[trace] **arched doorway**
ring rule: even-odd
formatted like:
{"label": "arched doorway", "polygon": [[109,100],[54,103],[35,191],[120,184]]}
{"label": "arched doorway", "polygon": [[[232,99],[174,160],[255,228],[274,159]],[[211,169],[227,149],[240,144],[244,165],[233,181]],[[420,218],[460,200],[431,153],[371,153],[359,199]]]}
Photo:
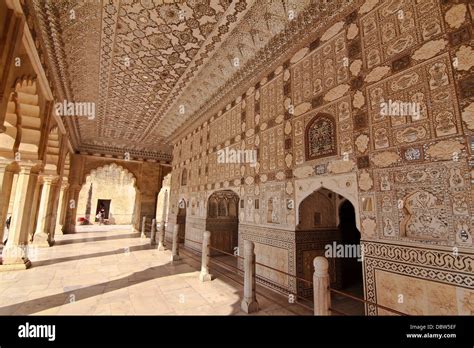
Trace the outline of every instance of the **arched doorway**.
{"label": "arched doorway", "polygon": [[[206,230],[211,231],[211,247],[230,253],[234,253],[235,248],[238,247],[238,226],[239,222],[238,218],[239,196],[234,192],[230,190],[223,190],[215,192],[209,197],[208,202],[206,225]],[[216,252],[211,251],[211,255],[216,255]]]}
{"label": "arched doorway", "polygon": [[[344,200],[340,205],[339,210],[339,228],[341,232],[341,242],[344,247],[349,250],[347,246],[351,247],[354,246],[360,250],[360,243],[361,235],[356,226],[356,219],[354,207],[348,200]],[[360,258],[356,257],[346,257],[341,260],[341,272],[342,288],[348,290],[353,291],[359,294],[362,294],[362,263]]]}
{"label": "arched doorway", "polygon": [[77,223],[80,225],[96,224],[100,222],[96,215],[102,210],[105,224],[116,225],[128,225],[132,224],[134,213],[137,192],[135,176],[126,169],[119,165],[112,163],[92,170],[86,177],[79,195],[77,209]]}
{"label": "arched doorway", "polygon": [[[305,198],[299,205],[299,221],[296,232],[297,276],[312,282],[313,270],[313,259],[317,256],[324,256],[329,260],[330,287],[341,290],[349,290],[360,295],[360,291],[353,291],[354,286],[362,286],[362,263],[360,259],[360,233],[356,226],[355,210],[351,202],[344,197],[326,188],[320,188]],[[299,280],[297,286],[298,295],[310,299],[312,295],[312,288],[310,284]]]}
{"label": "arched doorway", "polygon": [[183,199],[181,199],[178,204],[177,222],[178,226],[178,242],[181,243],[185,243],[186,220],[187,206],[187,202]]}

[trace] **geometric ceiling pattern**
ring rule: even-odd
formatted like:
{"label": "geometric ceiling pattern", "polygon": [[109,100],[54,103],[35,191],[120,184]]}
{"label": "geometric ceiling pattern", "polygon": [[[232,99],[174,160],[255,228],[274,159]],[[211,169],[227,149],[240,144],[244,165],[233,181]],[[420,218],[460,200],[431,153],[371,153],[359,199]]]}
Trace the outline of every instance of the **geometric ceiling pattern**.
{"label": "geometric ceiling pattern", "polygon": [[271,40],[284,31],[292,22],[318,6],[318,0],[196,0],[176,1],[150,0],[30,0],[23,4],[28,24],[51,83],[57,101],[90,102],[96,105],[95,119],[77,116],[62,117],[71,134],[73,145],[78,151],[119,155],[127,152],[136,157],[169,160],[171,155],[171,137],[187,122],[197,116],[228,83],[254,60],[258,53],[265,50]]}

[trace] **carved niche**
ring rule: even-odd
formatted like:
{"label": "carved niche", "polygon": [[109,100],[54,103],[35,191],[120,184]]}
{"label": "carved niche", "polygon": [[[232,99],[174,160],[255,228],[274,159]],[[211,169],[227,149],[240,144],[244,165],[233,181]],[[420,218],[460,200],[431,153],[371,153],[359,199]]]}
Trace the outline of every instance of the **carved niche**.
{"label": "carved niche", "polygon": [[329,114],[323,113],[318,113],[307,125],[305,133],[305,138],[306,160],[311,160],[323,157],[337,155],[337,144],[336,123],[334,117]]}

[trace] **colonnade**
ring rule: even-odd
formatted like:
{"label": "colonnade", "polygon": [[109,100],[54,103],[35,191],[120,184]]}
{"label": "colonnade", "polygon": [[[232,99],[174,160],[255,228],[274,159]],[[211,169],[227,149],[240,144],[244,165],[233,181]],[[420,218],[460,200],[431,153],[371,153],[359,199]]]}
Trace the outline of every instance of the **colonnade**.
{"label": "colonnade", "polygon": [[[54,237],[56,233],[62,233],[67,214],[67,200],[69,196],[67,178],[61,178],[60,176],[42,172],[42,163],[38,161],[13,161],[9,163],[3,159],[0,163],[0,227],[0,242],[7,241],[3,248],[0,270],[22,269],[30,267],[31,263],[29,255],[38,247],[48,247],[54,245]],[[10,217],[9,228],[5,227],[8,217]]]}
{"label": "colonnade", "polygon": [[31,266],[32,253],[39,247],[53,246],[55,233],[61,233],[66,225],[67,205],[71,192],[68,183],[70,155],[73,151],[62,120],[54,111],[54,101],[58,98],[53,95],[45,70],[39,59],[32,35],[27,25],[19,1],[0,2],[0,16],[9,24],[0,28],[0,193],[0,243],[6,242],[2,250],[0,271],[14,269],[25,269]]}

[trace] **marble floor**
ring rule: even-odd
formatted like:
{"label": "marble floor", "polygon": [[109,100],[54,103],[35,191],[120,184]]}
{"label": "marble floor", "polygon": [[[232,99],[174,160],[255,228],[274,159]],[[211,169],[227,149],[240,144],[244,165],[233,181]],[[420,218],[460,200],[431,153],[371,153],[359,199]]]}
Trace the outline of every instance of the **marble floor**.
{"label": "marble floor", "polygon": [[[183,251],[181,261],[170,262],[171,250],[159,251],[149,245],[149,239],[140,239],[139,234],[131,233],[131,226],[81,226],[77,234],[56,236],[56,243],[53,247],[30,250],[30,258],[34,267],[25,271],[0,272],[0,315],[247,315],[239,309],[242,293],[241,278],[234,275],[235,282],[229,274],[215,272],[217,276],[213,281],[202,283],[198,280],[200,264],[192,258],[200,256]],[[312,315],[310,311],[295,303],[288,303],[287,298],[262,288],[258,300],[261,309],[257,315]]]}

